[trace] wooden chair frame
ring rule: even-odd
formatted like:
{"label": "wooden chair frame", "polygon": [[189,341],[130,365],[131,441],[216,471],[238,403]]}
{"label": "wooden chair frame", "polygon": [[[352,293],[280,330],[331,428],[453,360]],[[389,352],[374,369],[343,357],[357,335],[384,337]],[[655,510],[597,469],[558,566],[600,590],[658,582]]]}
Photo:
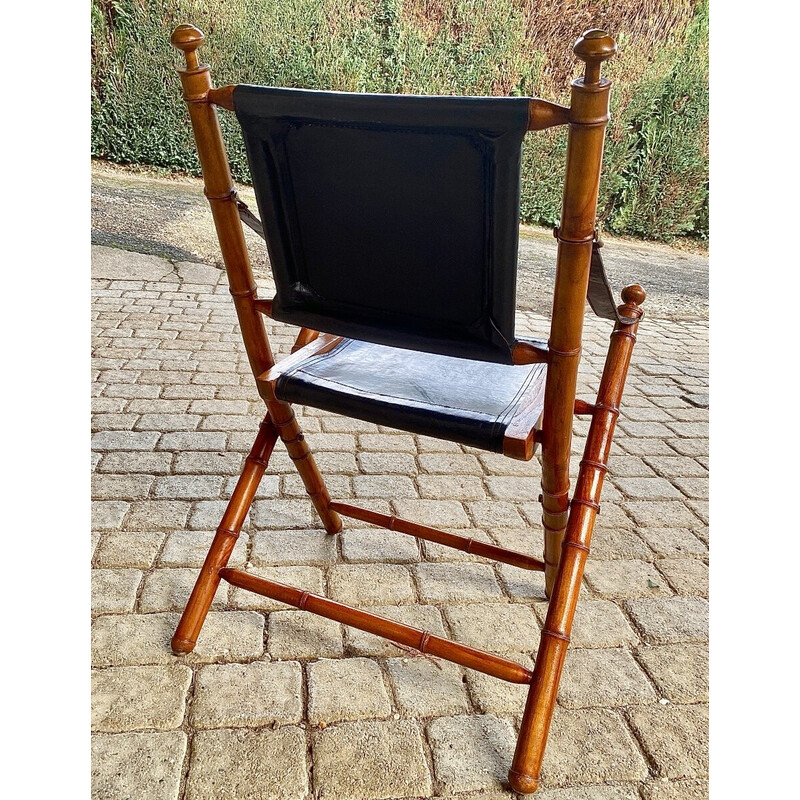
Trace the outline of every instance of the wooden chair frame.
{"label": "wooden chair frame", "polygon": [[[615,324],[595,404],[575,399],[604,135],[611,83],[600,75],[602,62],[616,53],[616,42],[605,31],[589,30],[575,43],[574,52],[585,64],[585,74],[572,83],[571,106],[563,107],[538,99],[529,100],[529,131],[568,124],[569,134],[561,224],[556,230],[558,249],[551,331],[548,345],[519,341],[513,349],[514,364],[547,364],[544,409],[541,420],[520,418],[508,429],[503,452],[510,457],[530,460],[537,444],[541,444],[544,560],[341,502],[332,501],[290,405],[276,398],[273,387],[283,364],[276,366],[262,317],[271,313],[271,302],[257,296],[216,108],[233,109],[233,86],[213,88],[209,67],[198,62],[197,50],[205,37],[196,27],[181,24],[173,33],[171,43],[185,54],[186,68],[179,71],[199,154],[205,184],[249,361],[267,411],[172,641],[174,654],[188,654],[194,647],[220,580],[508,681],[530,686],[509,778],[513,790],[528,794],[538,788],[540,770],[604,478],[620,403],[645,294],[637,284],[622,290],[621,320]],[[342,515],[523,568],[544,571],[549,607],[533,671],[515,662],[333,601],[226,566],[278,437],[283,442],[328,533],[340,532]],[[591,421],[575,489],[570,499],[569,472],[573,415],[588,415]],[[338,341],[336,337],[301,328],[295,347],[305,357]]]}

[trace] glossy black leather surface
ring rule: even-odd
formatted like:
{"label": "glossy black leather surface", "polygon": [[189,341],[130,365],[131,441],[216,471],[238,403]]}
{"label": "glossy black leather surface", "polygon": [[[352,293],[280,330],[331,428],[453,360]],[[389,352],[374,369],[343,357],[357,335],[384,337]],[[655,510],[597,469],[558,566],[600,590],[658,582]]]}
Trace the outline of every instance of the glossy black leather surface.
{"label": "glossy black leather surface", "polygon": [[345,339],[331,351],[305,360],[279,377],[274,390],[279,399],[315,407],[416,433],[447,439],[487,450],[501,452],[505,430],[521,402],[545,380],[545,365],[509,366],[417,352],[349,339]]}
{"label": "glossy black leather surface", "polygon": [[234,89],[234,105],[241,124],[277,290],[271,311],[276,319],[304,327],[373,342],[467,358],[509,363],[514,328],[521,143],[527,128],[527,98],[476,98],[354,94],[243,86]]}

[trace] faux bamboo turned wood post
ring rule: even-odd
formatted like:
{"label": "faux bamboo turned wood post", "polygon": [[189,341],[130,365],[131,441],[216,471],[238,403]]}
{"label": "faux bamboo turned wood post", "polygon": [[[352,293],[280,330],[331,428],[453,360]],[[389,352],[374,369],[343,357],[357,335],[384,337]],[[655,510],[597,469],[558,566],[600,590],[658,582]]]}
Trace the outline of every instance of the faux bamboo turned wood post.
{"label": "faux bamboo turned wood post", "polygon": [[605,127],[608,119],[610,81],[600,78],[601,63],[616,53],[617,45],[610,35],[600,30],[589,30],[576,42],[573,53],[586,64],[584,76],[572,82],[569,136],[561,221],[556,233],[558,240],[557,262],[542,429],[542,493],[546,594],[551,597],[567,521],[569,498],[569,472],[574,405],[590,264]]}
{"label": "faux bamboo turned wood post", "polygon": [[222,519],[171,643],[174,654],[184,654],[192,652],[220,582],[220,570],[226,567],[278,437],[278,432],[267,415],[260,427],[255,441]]}
{"label": "faux bamboo turned wood post", "polygon": [[172,34],[171,43],[185,54],[186,68],[179,73],[195,138],[205,186],[205,192],[210,204],[230,287],[250,364],[256,376],[275,364],[262,317],[252,306],[257,292],[235,199],[235,191],[215,107],[207,98],[212,86],[209,66],[198,62],[197,50],[205,38],[203,32],[191,25],[179,25]]}
{"label": "faux bamboo turned wood post", "polygon": [[623,391],[645,295],[640,285],[632,285],[623,290],[620,314],[638,321],[629,325],[615,324],[600,384],[573,498],[559,567],[537,653],[533,676],[509,778],[513,789],[523,794],[537,790],[543,757],[556,700],[557,693],[595,520],[599,509],[600,496]]}
{"label": "faux bamboo turned wood post", "polygon": [[[205,38],[203,32],[191,25],[179,25],[170,37],[173,45],[185,53],[186,69],[179,72],[196,142],[205,184],[205,193],[209,201],[242,334],[252,371],[257,377],[275,364],[262,316],[257,307],[257,289],[252,271],[236,202],[236,195],[215,107],[208,97],[213,91],[209,67],[198,62],[197,50]],[[327,531],[332,534],[342,529],[341,519],[330,508],[330,497],[290,406],[282,401],[267,402],[268,410],[299,472],[311,499]]]}

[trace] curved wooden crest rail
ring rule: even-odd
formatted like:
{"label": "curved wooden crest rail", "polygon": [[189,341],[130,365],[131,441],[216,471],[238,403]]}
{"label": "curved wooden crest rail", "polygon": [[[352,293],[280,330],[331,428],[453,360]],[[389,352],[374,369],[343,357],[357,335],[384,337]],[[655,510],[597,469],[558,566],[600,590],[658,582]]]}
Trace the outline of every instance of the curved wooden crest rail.
{"label": "curved wooden crest rail", "polygon": [[[208,66],[199,63],[196,51],[205,37],[196,27],[181,24],[172,34],[172,44],[185,53],[186,67],[180,75],[201,162],[205,184],[250,365],[268,410],[171,643],[176,655],[191,652],[221,580],[505,680],[530,686],[509,779],[513,790],[528,794],[538,788],[540,770],[605,474],[611,443],[645,294],[637,284],[623,289],[619,320],[614,328],[595,404],[577,400],[575,395],[605,127],[608,119],[609,81],[600,77],[601,63],[616,53],[616,43],[605,31],[589,30],[575,43],[574,52],[585,64],[584,75],[573,82],[570,108],[535,99],[529,101],[528,129],[534,131],[568,123],[569,135],[561,224],[557,230],[558,252],[551,331],[548,345],[518,341],[512,352],[516,364],[546,363],[547,373],[542,419],[527,419],[506,435],[504,454],[529,460],[537,443],[542,445],[542,501],[545,538],[544,560],[388,515],[332,501],[289,404],[276,398],[272,386],[278,373],[262,316],[271,314],[271,301],[257,296],[216,108],[233,109],[233,86],[213,89]],[[523,568],[545,572],[549,607],[533,672],[513,661],[226,566],[277,439],[282,440],[328,533],[340,532],[342,515]],[[591,422],[573,496],[569,495],[569,464],[573,415],[590,415]],[[326,346],[332,338],[301,328],[294,349],[300,356]]]}

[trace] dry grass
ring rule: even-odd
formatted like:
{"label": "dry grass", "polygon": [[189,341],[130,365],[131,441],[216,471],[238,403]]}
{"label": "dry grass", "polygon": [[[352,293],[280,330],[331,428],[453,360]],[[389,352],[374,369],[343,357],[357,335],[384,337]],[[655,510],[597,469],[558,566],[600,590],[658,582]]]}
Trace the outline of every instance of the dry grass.
{"label": "dry grass", "polygon": [[[524,57],[529,63],[540,64],[538,93],[544,96],[560,93],[572,77],[576,68],[574,55],[565,42],[572,42],[586,29],[602,27],[616,37],[623,52],[628,42],[636,42],[637,50],[656,54],[661,47],[681,41],[697,5],[696,0],[514,0],[512,4],[521,15],[525,26]],[[450,19],[449,37],[458,40],[464,28],[454,21],[452,11],[454,4],[451,0],[404,0],[401,13],[428,41],[432,41],[441,31],[443,25]],[[485,7],[495,4],[498,0],[486,0]],[[505,0],[499,0],[500,5],[509,5]]]}

